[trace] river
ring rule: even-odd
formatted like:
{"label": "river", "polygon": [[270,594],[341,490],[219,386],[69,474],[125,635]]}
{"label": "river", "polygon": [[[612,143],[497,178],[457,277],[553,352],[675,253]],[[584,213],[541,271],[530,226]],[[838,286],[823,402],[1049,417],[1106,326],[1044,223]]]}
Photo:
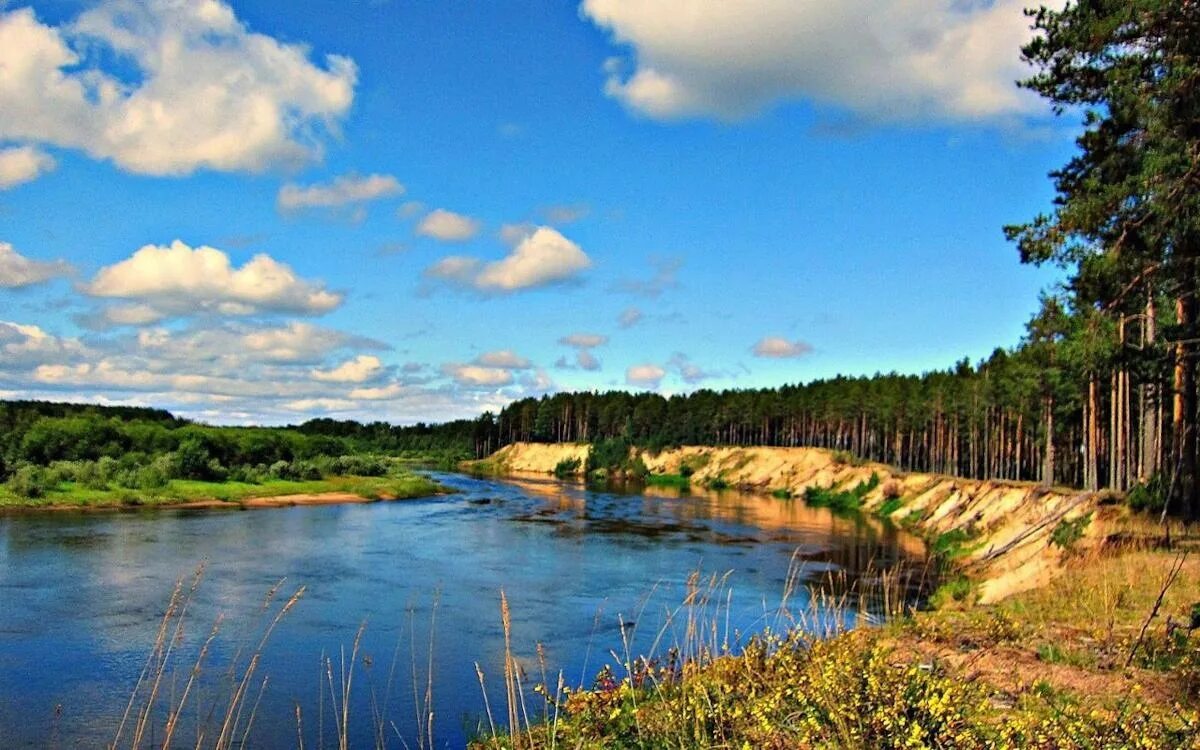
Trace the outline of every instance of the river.
{"label": "river", "polygon": [[[617,655],[655,650],[660,657],[681,637],[687,612],[678,610],[693,572],[723,580],[701,615],[731,647],[765,626],[789,623],[778,609],[792,569],[806,580],[857,579],[898,564],[920,569],[924,550],[917,539],[872,521],[839,517],[796,501],[730,492],[602,491],[545,479],[503,480],[434,473],[457,493],[423,500],[239,511],[162,510],[102,513],[21,513],[0,515],[0,744],[4,747],[97,747],[111,742],[148,656],[177,580],[189,590],[194,570],[203,563],[202,579],[190,599],[159,687],[160,702],[143,736],[160,746],[166,706],[177,700],[218,615],[222,620],[184,710],[177,745],[193,747],[199,726],[214,736],[231,692],[230,665],[238,675],[276,612],[301,585],[305,592],[270,634],[248,688],[237,740],[257,702],[246,747],[297,747],[298,725],[306,747],[336,746],[333,704],[341,700],[343,656],[349,662],[357,630],[365,624],[353,672],[349,729],[352,747],[370,747],[381,725],[389,747],[418,746],[427,687],[432,700],[434,747],[460,747],[488,721],[475,664],[482,669],[496,723],[506,717],[500,595],[503,589],[510,605],[512,650],[526,673],[525,700],[536,716],[543,706],[531,690],[545,667],[549,684],[585,685]],[[809,622],[841,615],[814,611],[803,588],[790,596],[789,611],[810,613]],[[281,579],[283,584],[264,610],[265,598]]]}

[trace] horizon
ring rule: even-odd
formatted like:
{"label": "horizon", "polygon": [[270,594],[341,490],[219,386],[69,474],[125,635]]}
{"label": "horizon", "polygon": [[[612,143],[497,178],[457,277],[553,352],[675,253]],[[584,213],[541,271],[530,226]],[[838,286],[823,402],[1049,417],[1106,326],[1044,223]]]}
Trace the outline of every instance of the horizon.
{"label": "horizon", "polygon": [[[562,391],[624,390],[662,393],[775,387],[833,377],[943,370],[1017,344],[1041,291],[1061,279],[1060,270],[1023,266],[1000,227],[1044,210],[1054,193],[1044,176],[1073,152],[1076,127],[1014,84],[1026,74],[1018,48],[1030,35],[1023,2],[938,3],[925,18],[910,18],[896,2],[741,12],[698,4],[690,10],[599,0],[523,10],[311,2],[282,15],[270,3],[205,1],[184,12],[164,1],[132,5],[113,1],[8,3],[0,11],[0,68],[14,70],[0,94],[0,397],[149,406],[210,424],[297,424],[315,417],[408,424],[470,418],[521,398]],[[858,44],[829,44],[839,34]]]}

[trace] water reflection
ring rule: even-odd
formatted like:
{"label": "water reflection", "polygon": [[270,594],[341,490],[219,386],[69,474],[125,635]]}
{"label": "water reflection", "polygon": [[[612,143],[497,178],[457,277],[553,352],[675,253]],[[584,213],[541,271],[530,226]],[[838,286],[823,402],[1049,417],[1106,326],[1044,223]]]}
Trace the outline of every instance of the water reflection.
{"label": "water reflection", "polygon": [[[210,660],[207,699],[220,696],[219,670],[254,643],[262,624],[264,592],[286,577],[284,593],[306,585],[306,596],[273,635],[260,670],[271,677],[256,721],[256,747],[295,747],[295,706],[306,712],[307,746],[315,746],[323,685],[320,676],[320,655],[339,654],[365,619],[364,653],[375,667],[359,665],[379,704],[392,660],[399,652],[406,685],[413,650],[424,664],[435,600],[437,624],[433,634],[434,690],[438,745],[462,746],[483,711],[474,663],[484,670],[494,699],[502,697],[503,640],[499,626],[499,593],[503,587],[512,605],[513,635],[532,676],[540,672],[534,646],[542,643],[549,671],[563,669],[568,684],[583,684],[622,642],[621,623],[637,623],[625,633],[635,648],[649,648],[660,632],[671,638],[670,613],[683,598],[692,571],[728,574],[728,627],[740,635],[754,630],[774,616],[794,557],[806,560],[805,574],[815,579],[835,570],[849,578],[902,562],[919,564],[923,550],[917,541],[892,528],[808,508],[801,502],[738,494],[652,488],[643,493],[602,490],[536,478],[502,481],[440,474],[437,478],[461,491],[451,497],[399,503],[271,509],[241,512],[149,511],[108,514],[0,515],[0,736],[5,747],[102,744],[109,739],[144,661],[174,581],[207,560],[206,575],[192,606],[179,664],[186,668],[217,613],[225,613],[225,628]],[[412,693],[396,690],[384,711],[406,737],[416,736]],[[365,686],[353,704],[355,745],[371,745],[371,694]]]}

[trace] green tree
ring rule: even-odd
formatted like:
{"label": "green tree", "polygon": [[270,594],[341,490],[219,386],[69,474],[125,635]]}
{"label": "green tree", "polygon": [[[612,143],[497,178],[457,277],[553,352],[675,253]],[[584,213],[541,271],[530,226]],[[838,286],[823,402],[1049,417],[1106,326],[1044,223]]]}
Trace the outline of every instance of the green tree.
{"label": "green tree", "polygon": [[1194,516],[1200,516],[1196,477],[1196,389],[1195,374],[1198,260],[1200,256],[1200,5],[1194,0],[1077,0],[1060,9],[1043,7],[1031,13],[1036,36],[1022,51],[1038,72],[1022,84],[1050,101],[1056,113],[1082,112],[1084,130],[1077,140],[1078,152],[1065,166],[1051,174],[1057,193],[1053,212],[1005,230],[1019,245],[1023,262],[1054,262],[1086,274],[1088,258],[1104,254],[1112,259],[1122,285],[1105,304],[1112,306],[1149,285],[1160,285],[1174,298],[1176,310],[1173,423],[1174,459],[1179,497]]}

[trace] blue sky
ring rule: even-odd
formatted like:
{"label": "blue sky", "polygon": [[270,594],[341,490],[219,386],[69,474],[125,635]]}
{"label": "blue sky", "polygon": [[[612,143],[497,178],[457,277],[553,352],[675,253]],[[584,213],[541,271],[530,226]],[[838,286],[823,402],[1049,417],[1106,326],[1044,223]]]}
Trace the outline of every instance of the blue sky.
{"label": "blue sky", "polygon": [[318,415],[413,422],[471,415],[521,396],[560,389],[746,387],[890,370],[918,372],[1015,344],[1053,270],[1022,267],[1000,228],[1043,211],[1052,195],[1045,174],[1071,154],[1071,132],[1011,83],[1023,73],[1016,50],[1027,31],[1020,3],[929,1],[928,13],[912,14],[907,0],[852,0],[828,9],[805,3],[503,3],[317,2],[193,2],[0,3],[0,395],[153,404],[213,422],[291,422]]}

